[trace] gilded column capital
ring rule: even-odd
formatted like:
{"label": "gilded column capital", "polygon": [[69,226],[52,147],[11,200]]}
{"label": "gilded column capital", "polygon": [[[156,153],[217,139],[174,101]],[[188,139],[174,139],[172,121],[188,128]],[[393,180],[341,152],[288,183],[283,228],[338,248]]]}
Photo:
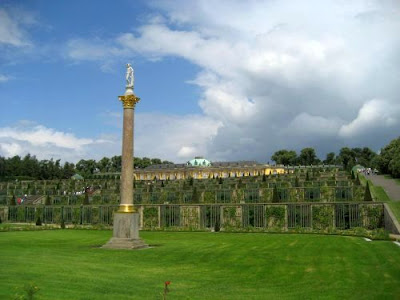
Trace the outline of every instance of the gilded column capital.
{"label": "gilded column capital", "polygon": [[134,108],[137,102],[138,103],[140,100],[140,98],[135,96],[134,94],[132,94],[128,95],[118,96],[119,100],[122,101],[123,105],[123,108]]}

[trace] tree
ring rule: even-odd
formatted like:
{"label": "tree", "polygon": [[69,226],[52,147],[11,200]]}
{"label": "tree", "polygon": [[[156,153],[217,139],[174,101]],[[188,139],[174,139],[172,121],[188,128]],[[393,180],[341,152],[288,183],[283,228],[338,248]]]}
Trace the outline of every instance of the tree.
{"label": "tree", "polygon": [[96,169],[96,162],[94,159],[90,159],[86,160],[82,159],[76,164],[76,169],[83,174],[88,175],[93,174],[95,169]]}
{"label": "tree", "polygon": [[83,205],[88,205],[89,203],[89,194],[88,189],[85,189],[85,192],[83,201]]}
{"label": "tree", "polygon": [[295,164],[297,159],[297,155],[295,151],[282,149],[283,150],[276,151],[271,157],[272,160],[277,164],[289,165],[293,165]]}
{"label": "tree", "polygon": [[305,165],[311,165],[316,163],[317,161],[317,157],[314,149],[310,147],[306,147],[308,148],[303,148],[300,153],[299,158],[300,164]]}
{"label": "tree", "polygon": [[295,181],[294,186],[296,187],[300,187],[299,179],[297,175],[295,178]]}
{"label": "tree", "polygon": [[198,192],[196,187],[193,188],[192,197],[192,203],[199,203],[200,197],[199,192]]}
{"label": "tree", "polygon": [[151,164],[162,164],[161,160],[157,158],[153,158],[152,160],[151,158]]}
{"label": "tree", "polygon": [[45,205],[47,206],[51,205],[51,200],[49,195],[46,195],[45,201]]}
{"label": "tree", "polygon": [[365,192],[364,197],[364,201],[373,201],[370,189],[369,182],[367,181]]}
{"label": "tree", "polygon": [[390,162],[389,163],[388,168],[391,175],[396,178],[400,178],[400,152],[395,154],[394,155]]}
{"label": "tree", "polygon": [[10,200],[10,204],[8,205],[12,206],[16,206],[16,199],[15,195],[12,195],[12,198]]}
{"label": "tree", "polygon": [[272,203],[279,203],[280,201],[277,188],[275,185],[273,189]]}
{"label": "tree", "polygon": [[[356,159],[357,163],[363,166],[370,167],[372,167],[372,163],[377,155],[374,151],[367,147],[363,147],[360,151],[356,153]],[[355,148],[353,148],[353,152]]]}
{"label": "tree", "polygon": [[111,160],[109,158],[105,157],[104,157],[99,161],[98,161],[96,165],[100,172],[108,172],[111,167]]}
{"label": "tree", "polygon": [[115,156],[111,157],[111,172],[120,172],[121,170],[122,161],[122,157],[120,156]]}
{"label": "tree", "polygon": [[354,151],[351,149],[347,147],[342,147],[344,148],[341,148],[338,158],[338,160],[343,166],[345,170],[349,171],[356,163],[355,156],[356,156]]}
{"label": "tree", "polygon": [[73,163],[65,162],[64,166],[63,167],[62,174],[62,178],[67,179],[68,179],[75,174],[75,165]]}
{"label": "tree", "polygon": [[331,152],[326,155],[326,159],[323,162],[323,163],[328,165],[332,165],[336,163],[336,159],[335,156],[336,156],[334,152]]}
{"label": "tree", "polygon": [[400,177],[400,165],[399,161],[400,155],[400,137],[393,140],[387,145],[382,149],[378,159],[377,160],[378,169],[379,169],[381,173],[386,174],[390,174],[394,177]]}

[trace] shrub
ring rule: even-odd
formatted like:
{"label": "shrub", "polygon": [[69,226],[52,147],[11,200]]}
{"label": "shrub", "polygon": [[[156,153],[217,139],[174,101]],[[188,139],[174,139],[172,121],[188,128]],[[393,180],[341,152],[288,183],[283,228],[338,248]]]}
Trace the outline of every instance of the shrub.
{"label": "shrub", "polygon": [[10,201],[10,206],[16,206],[16,200],[15,195],[12,195],[12,197]]}
{"label": "shrub", "polygon": [[51,202],[50,197],[48,194],[45,199],[45,204],[46,206],[51,205]]}
{"label": "shrub", "polygon": [[66,228],[65,223],[63,218],[62,217],[60,227],[61,229],[65,229]]}
{"label": "shrub", "polygon": [[42,222],[40,216],[37,218],[36,225],[37,226],[42,226]]}

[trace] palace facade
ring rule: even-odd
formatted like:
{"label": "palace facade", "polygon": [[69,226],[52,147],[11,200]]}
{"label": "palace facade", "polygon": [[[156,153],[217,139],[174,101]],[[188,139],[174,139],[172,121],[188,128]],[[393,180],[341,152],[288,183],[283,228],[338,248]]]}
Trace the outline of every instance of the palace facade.
{"label": "palace facade", "polygon": [[161,180],[175,180],[192,178],[197,179],[220,178],[236,177],[255,176],[274,174],[282,174],[289,170],[281,165],[273,166],[266,164],[261,164],[255,161],[220,162],[211,162],[208,160],[201,157],[197,157],[184,164],[167,164],[151,165],[144,169],[134,169],[134,176],[136,180],[152,180],[156,179]]}

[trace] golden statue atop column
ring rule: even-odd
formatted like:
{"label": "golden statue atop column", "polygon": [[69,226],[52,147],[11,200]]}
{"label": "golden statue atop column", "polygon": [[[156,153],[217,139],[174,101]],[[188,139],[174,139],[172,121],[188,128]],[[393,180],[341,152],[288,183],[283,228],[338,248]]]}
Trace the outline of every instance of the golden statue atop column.
{"label": "golden statue atop column", "polygon": [[126,85],[124,95],[118,97],[123,104],[123,122],[122,145],[122,165],[120,182],[121,186],[120,191],[120,205],[118,211],[114,213],[113,236],[111,240],[102,248],[132,249],[148,247],[139,237],[139,215],[136,210],[133,203],[133,164],[134,134],[134,112],[135,106],[141,99],[134,94],[134,71],[131,65],[127,63],[126,78]]}

